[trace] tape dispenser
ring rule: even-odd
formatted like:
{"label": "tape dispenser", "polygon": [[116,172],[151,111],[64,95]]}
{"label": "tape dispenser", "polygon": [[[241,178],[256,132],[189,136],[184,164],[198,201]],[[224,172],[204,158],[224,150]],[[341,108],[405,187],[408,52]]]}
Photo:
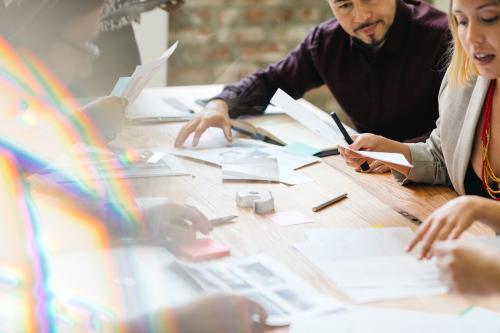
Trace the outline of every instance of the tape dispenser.
{"label": "tape dispenser", "polygon": [[266,214],[270,213],[274,211],[274,199],[270,191],[241,191],[236,194],[236,203],[238,207],[243,208],[253,208],[255,214]]}

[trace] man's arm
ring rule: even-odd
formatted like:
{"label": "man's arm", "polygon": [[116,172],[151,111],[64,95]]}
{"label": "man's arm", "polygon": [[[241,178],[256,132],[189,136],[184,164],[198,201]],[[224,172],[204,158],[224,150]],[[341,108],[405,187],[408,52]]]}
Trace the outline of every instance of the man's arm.
{"label": "man's arm", "polygon": [[238,84],[226,86],[221,93],[213,99],[221,99],[227,103],[230,117],[235,118],[241,115],[246,115],[259,114],[263,112],[278,88],[280,88],[296,99],[302,97],[306,92],[323,84],[324,82],[314,63],[314,54],[318,41],[321,37],[321,30],[318,25],[304,40],[282,60],[268,67],[267,69],[258,71],[244,78]]}
{"label": "man's arm", "polygon": [[288,54],[286,58],[264,70],[259,71],[244,78],[238,84],[225,87],[222,93],[210,100],[203,111],[199,113],[187,124],[178,133],[175,143],[175,147],[181,147],[191,134],[193,134],[193,147],[197,145],[204,132],[210,127],[217,127],[222,129],[227,140],[232,142],[230,119],[243,115],[253,115],[263,113],[272,97],[278,88],[282,89],[294,98],[300,98],[307,91],[323,84],[323,80],[314,63],[314,55],[321,32],[320,25],[314,29],[300,45]]}

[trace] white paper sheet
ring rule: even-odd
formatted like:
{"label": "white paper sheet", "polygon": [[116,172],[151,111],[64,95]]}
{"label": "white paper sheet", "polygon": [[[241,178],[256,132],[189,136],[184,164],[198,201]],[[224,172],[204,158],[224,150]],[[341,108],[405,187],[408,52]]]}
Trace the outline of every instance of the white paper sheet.
{"label": "white paper sheet", "polygon": [[224,180],[257,180],[279,182],[279,173],[278,162],[276,158],[266,157],[259,158],[255,157],[249,156],[247,157],[238,158],[231,161],[227,161],[222,164],[222,176]]}
{"label": "white paper sheet", "polygon": [[[203,142],[197,147],[191,148],[188,142],[184,148],[169,150],[174,155],[199,160],[223,167],[225,162],[237,159],[242,159],[251,156],[256,157],[260,155],[263,158],[276,158],[278,165],[278,181],[290,185],[295,185],[310,182],[313,180],[293,170],[321,161],[319,158],[312,156],[299,156],[290,154],[283,152],[281,147],[255,140],[243,139],[235,139],[232,143],[228,143],[224,138],[222,134],[214,130],[209,132]],[[232,172],[237,172],[246,169],[243,173],[249,175],[248,171],[250,166],[256,163],[251,163],[247,166],[242,166],[239,171],[232,166],[225,167],[227,172],[223,174],[228,180]],[[269,179],[268,173],[261,173],[251,172],[255,176],[254,180],[262,180]]]}
{"label": "white paper sheet", "polygon": [[405,252],[405,247],[413,237],[414,233],[408,228],[368,228],[320,229],[307,231],[309,242],[295,244],[295,248],[328,277],[334,283],[356,303],[361,303],[382,300],[434,295],[447,292],[447,288],[439,279],[440,273],[433,260],[429,261],[420,261]]}
{"label": "white paper sheet", "polygon": [[342,135],[333,123],[328,123],[319,118],[312,112],[304,107],[281,89],[278,89],[271,101],[272,104],[280,108],[291,117],[312,131],[320,135],[325,141],[330,142],[332,147],[335,147],[338,143],[343,141]]}
{"label": "white paper sheet", "polygon": [[172,98],[165,98],[160,95],[157,90],[148,89],[144,89],[133,103],[126,108],[126,116],[129,120],[136,121],[160,121],[164,122],[169,121],[186,121],[192,119],[192,113],[188,107],[176,99]]}
{"label": "white paper sheet", "polygon": [[332,260],[338,260],[374,256],[405,255],[405,248],[414,237],[414,233],[409,227],[395,227],[393,228],[357,228],[315,229],[307,231],[306,234],[310,244],[319,248]]}
{"label": "white paper sheet", "polygon": [[339,287],[346,288],[385,287],[395,287],[444,286],[440,279],[440,273],[434,260],[419,260],[415,257],[410,255],[404,255],[400,256],[369,257],[347,260],[338,260],[333,263],[332,266],[326,269]]}
{"label": "white paper sheet", "polygon": [[465,312],[462,317],[466,322],[473,323],[480,326],[483,329],[492,329],[496,333],[500,332],[500,312],[498,312],[478,307],[472,307]]}
{"label": "white paper sheet", "polygon": [[396,310],[389,310],[365,308],[356,308],[344,311],[317,318],[301,318],[293,321],[289,331],[292,333],[329,333],[333,332],[338,333],[364,333],[368,332],[373,333],[399,333],[403,332],[408,333],[441,333],[445,332],[464,333],[468,332],[481,333],[493,333],[499,331],[476,322],[467,322],[458,316],[454,315]]}
{"label": "white paper sheet", "polygon": [[[141,178],[167,176],[181,176],[190,175],[189,171],[184,165],[180,159],[159,148],[157,149],[137,149],[133,152],[138,155],[144,156],[143,160],[133,162],[129,164],[123,164],[118,154],[109,150],[97,149],[87,146],[75,145],[72,151],[56,160],[49,168],[40,171],[40,173],[48,175],[56,181],[65,182],[57,177],[57,170],[63,170],[66,172],[80,174],[81,178],[90,180],[95,179],[128,178]],[[97,172],[86,174],[82,172],[90,167]],[[88,157],[88,153],[92,153],[94,159],[89,161]],[[124,151],[122,155],[126,154]]]}
{"label": "white paper sheet", "polygon": [[411,168],[414,166],[409,163],[406,159],[403,154],[395,153],[378,152],[370,151],[364,151],[354,150],[343,144],[339,144],[340,147],[347,149],[356,153],[364,157],[384,162]]}
{"label": "white paper sheet", "polygon": [[178,45],[178,40],[157,59],[148,63],[136,67],[134,72],[130,78],[120,78],[113,90],[112,95],[126,98],[131,105],[134,102],[141,92],[158,70],[168,59],[175,51]]}

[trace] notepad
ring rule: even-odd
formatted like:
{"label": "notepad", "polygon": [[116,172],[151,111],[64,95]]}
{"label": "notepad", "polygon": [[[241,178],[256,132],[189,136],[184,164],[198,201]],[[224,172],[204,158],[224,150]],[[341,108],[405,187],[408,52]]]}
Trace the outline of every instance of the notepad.
{"label": "notepad", "polygon": [[200,261],[222,257],[230,255],[230,249],[227,247],[212,240],[208,238],[202,238],[176,247],[174,251],[178,255],[186,258],[193,261]]}

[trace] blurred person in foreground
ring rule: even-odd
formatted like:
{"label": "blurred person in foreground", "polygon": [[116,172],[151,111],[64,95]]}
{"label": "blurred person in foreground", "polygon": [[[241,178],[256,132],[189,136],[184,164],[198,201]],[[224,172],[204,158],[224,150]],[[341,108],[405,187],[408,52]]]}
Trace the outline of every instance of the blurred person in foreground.
{"label": "blurred person in foreground", "polygon": [[[107,147],[98,130],[67,91],[66,86],[77,78],[86,76],[91,70],[93,57],[96,53],[92,42],[98,34],[100,15],[104,0],[25,0],[12,2],[3,7],[0,25],[0,109],[2,120],[0,127],[0,209],[3,215],[0,234],[0,310],[9,312],[14,321],[1,323],[10,332],[57,332],[54,312],[58,299],[51,291],[54,276],[46,259],[51,255],[68,250],[104,250],[112,246],[116,237],[126,236],[164,239],[173,235],[158,234],[158,230],[169,232],[162,225],[177,225],[181,228],[208,233],[211,229],[206,217],[193,207],[167,202],[141,209],[137,204],[128,184],[123,180],[90,181],[83,176],[99,171],[99,163],[82,165],[81,171],[69,174],[62,170],[57,170],[68,182],[59,184],[41,176],[34,182],[34,173],[48,166],[59,156],[66,153],[77,141],[99,148]],[[111,323],[111,331],[156,332],[254,332],[260,327],[252,320],[257,316],[265,323],[266,313],[258,304],[243,297],[230,295],[213,295],[179,308],[163,310],[125,322]],[[98,158],[89,153],[87,162],[95,162]],[[156,222],[148,221],[148,216],[159,216]],[[110,270],[119,270],[110,262]]]}

